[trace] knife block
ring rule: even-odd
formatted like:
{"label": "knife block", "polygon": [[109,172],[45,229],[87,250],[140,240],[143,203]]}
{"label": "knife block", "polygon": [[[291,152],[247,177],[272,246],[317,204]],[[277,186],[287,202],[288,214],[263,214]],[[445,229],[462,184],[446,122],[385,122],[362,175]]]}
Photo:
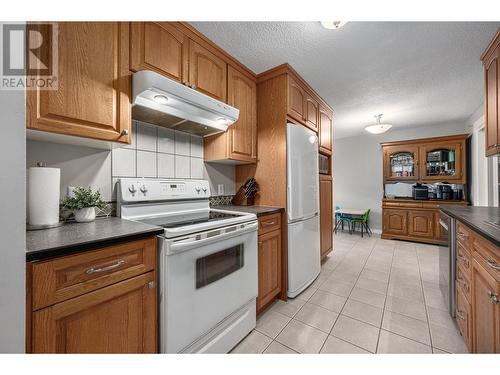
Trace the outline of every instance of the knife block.
{"label": "knife block", "polygon": [[255,197],[253,196],[249,197],[245,197],[245,192],[243,188],[244,187],[241,187],[233,198],[231,202],[233,205],[244,206],[250,206],[254,205]]}

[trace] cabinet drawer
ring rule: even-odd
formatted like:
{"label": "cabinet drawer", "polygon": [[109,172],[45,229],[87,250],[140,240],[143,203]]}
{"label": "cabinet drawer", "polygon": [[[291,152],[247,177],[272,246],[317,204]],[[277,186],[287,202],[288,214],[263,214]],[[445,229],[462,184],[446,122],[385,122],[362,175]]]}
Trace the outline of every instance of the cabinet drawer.
{"label": "cabinet drawer", "polygon": [[463,225],[459,222],[457,222],[456,227],[456,237],[457,243],[461,244],[467,251],[471,251],[471,232],[467,227]]}
{"label": "cabinet drawer", "polygon": [[456,273],[456,282],[457,288],[460,288],[462,292],[468,301],[471,301],[471,288],[470,275],[461,268],[463,267],[457,266]]}
{"label": "cabinet drawer", "polygon": [[484,269],[489,273],[500,283],[500,250],[494,245],[488,241],[476,235],[475,235],[473,239],[473,256]]}
{"label": "cabinet drawer", "polygon": [[471,306],[468,301],[462,293],[460,287],[457,287],[457,296],[456,317],[456,321],[463,338],[470,352],[471,349],[472,337],[472,327],[471,310]]}
{"label": "cabinet drawer", "polygon": [[470,279],[471,271],[471,262],[470,253],[459,243],[457,243],[457,250],[456,259],[457,267],[461,266],[463,270],[467,277]]}
{"label": "cabinet drawer", "polygon": [[70,255],[43,262],[33,264],[32,271],[32,288],[33,310],[37,310],[54,304],[144,273],[155,269],[156,259],[156,236],[146,239],[129,242],[75,255]]}
{"label": "cabinet drawer", "polygon": [[278,214],[274,214],[263,216],[258,218],[259,224],[259,235],[267,233],[281,228],[281,215],[279,212]]}

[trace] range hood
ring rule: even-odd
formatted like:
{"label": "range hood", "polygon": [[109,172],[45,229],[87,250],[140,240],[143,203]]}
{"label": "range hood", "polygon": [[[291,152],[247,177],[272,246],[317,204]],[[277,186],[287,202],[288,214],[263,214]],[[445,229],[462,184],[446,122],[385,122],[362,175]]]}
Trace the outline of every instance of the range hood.
{"label": "range hood", "polygon": [[239,110],[168,78],[152,71],[145,70],[134,73],[132,81],[132,118],[144,122],[202,136],[208,136],[226,131],[229,125],[238,120]]}

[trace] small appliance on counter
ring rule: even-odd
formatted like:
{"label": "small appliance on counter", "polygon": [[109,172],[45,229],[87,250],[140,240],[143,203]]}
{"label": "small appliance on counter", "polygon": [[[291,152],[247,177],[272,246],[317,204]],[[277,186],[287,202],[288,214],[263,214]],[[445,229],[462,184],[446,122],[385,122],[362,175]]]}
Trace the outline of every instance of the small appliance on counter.
{"label": "small appliance on counter", "polygon": [[255,200],[255,196],[258,191],[258,184],[254,178],[249,178],[245,183],[245,184],[240,187],[238,191],[233,198],[231,202],[234,205],[245,206],[249,206],[254,205]]}
{"label": "small appliance on counter", "polygon": [[451,185],[443,183],[444,184],[440,184],[436,185],[436,199],[445,200],[452,200],[453,198],[453,191]]}
{"label": "small appliance on counter", "polygon": [[60,169],[46,167],[44,162],[38,162],[36,167],[32,167],[28,169],[28,182],[27,187],[28,197],[27,201],[28,205],[27,230],[45,229],[59,226],[63,223],[59,221],[60,187]]}
{"label": "small appliance on counter", "polygon": [[429,199],[429,190],[428,186],[423,185],[419,183],[416,183],[413,187],[412,191],[413,193],[413,199],[418,200],[425,200]]}

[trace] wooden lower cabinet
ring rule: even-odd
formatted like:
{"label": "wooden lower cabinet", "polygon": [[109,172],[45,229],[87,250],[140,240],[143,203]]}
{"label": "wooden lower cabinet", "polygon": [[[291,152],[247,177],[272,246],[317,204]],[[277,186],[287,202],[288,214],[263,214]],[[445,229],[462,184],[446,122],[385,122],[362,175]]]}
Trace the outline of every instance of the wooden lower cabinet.
{"label": "wooden lower cabinet", "polygon": [[333,201],[333,184],[332,177],[327,175],[320,175],[320,191],[319,195],[320,203],[320,252],[322,258],[332,251],[333,247]]}
{"label": "wooden lower cabinet", "polygon": [[391,209],[384,209],[383,214],[383,233],[390,234],[402,235],[406,235],[408,231],[407,230],[407,210]]}
{"label": "wooden lower cabinet", "polygon": [[54,305],[34,312],[32,317],[33,331],[32,336],[34,353],[156,353],[156,293],[154,272],[150,272],[96,291]]}
{"label": "wooden lower cabinet", "polygon": [[472,348],[474,353],[500,353],[500,304],[498,301],[500,294],[500,283],[473,258],[472,267],[472,298],[473,320],[473,339]]}
{"label": "wooden lower cabinet", "polygon": [[38,353],[153,353],[157,352],[156,238],[141,239],[90,251],[27,264],[27,324],[26,346],[27,352]]}
{"label": "wooden lower cabinet", "polygon": [[[282,290],[282,242],[281,227],[279,219],[281,214],[276,214],[259,217],[258,255],[258,284],[257,313],[261,312],[264,308],[277,298]],[[272,227],[273,231],[265,230]]]}
{"label": "wooden lower cabinet", "polygon": [[472,327],[471,304],[467,298],[462,285],[457,282],[456,285],[456,321],[460,331],[469,351],[472,351]]}
{"label": "wooden lower cabinet", "polygon": [[414,210],[408,212],[408,235],[411,236],[430,238],[434,238],[434,216],[435,216],[433,211],[412,211]]}

